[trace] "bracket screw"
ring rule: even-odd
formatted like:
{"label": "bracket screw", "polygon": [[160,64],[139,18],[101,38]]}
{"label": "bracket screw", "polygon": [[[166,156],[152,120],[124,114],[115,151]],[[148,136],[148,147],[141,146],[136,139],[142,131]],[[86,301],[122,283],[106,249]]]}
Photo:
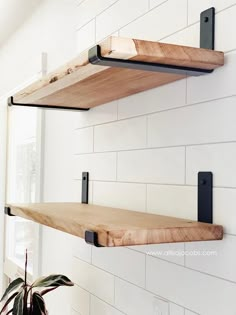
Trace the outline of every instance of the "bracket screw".
{"label": "bracket screw", "polygon": [[202,186],[206,184],[206,180],[205,179],[201,179],[203,180],[200,180],[200,185],[202,185]]}

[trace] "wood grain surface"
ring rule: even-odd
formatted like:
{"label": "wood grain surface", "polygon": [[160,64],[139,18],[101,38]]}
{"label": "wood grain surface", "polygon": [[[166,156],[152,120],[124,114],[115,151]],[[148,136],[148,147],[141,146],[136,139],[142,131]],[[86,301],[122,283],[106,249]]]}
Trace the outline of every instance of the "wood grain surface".
{"label": "wood grain surface", "polygon": [[100,245],[109,247],[118,246],[125,246],[166,243],[198,241],[219,240],[223,238],[223,230],[222,226],[218,225],[202,223],[176,218],[138,212],[99,206],[76,203],[45,203],[41,204],[27,204],[9,205],[12,214],[74,235],[83,238],[86,230],[97,232],[98,236],[98,241]]}
{"label": "wood grain surface", "polygon": [[[53,106],[90,108],[140,92],[178,80],[183,79],[184,75],[153,72],[93,65],[88,62],[88,51],[85,51],[76,58],[40,80],[32,84],[14,95],[14,101],[20,103],[48,105]],[[110,37],[100,44],[102,56],[123,59],[130,59],[149,62],[182,66],[189,66],[194,68],[209,69],[214,69],[224,64],[224,54],[221,52],[204,49],[188,47],[134,39],[115,37]]]}

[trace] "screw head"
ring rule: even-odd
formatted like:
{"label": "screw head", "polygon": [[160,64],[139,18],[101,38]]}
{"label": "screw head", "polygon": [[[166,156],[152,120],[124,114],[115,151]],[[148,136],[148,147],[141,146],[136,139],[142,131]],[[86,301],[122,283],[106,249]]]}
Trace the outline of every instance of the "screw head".
{"label": "screw head", "polygon": [[205,179],[201,179],[200,181],[200,185],[205,185],[206,184],[206,180]]}

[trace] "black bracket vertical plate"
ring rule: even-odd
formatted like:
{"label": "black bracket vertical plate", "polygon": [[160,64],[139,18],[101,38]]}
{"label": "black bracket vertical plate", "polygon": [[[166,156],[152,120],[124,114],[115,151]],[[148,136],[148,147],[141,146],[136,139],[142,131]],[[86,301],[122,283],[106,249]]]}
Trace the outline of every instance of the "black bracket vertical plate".
{"label": "black bracket vertical plate", "polygon": [[11,212],[11,208],[6,206],[4,209],[4,213],[9,216],[14,216]]}
{"label": "black bracket vertical plate", "polygon": [[89,230],[85,231],[85,239],[86,243],[87,243],[96,247],[104,247],[102,246],[98,243],[98,237],[97,233],[93,231],[87,231]]}
{"label": "black bracket vertical plate", "polygon": [[215,42],[215,8],[211,8],[202,12],[200,18],[200,48],[214,50]]}
{"label": "black bracket vertical plate", "polygon": [[87,172],[83,172],[82,175],[82,189],[81,202],[85,204],[88,204],[88,195],[89,185],[88,187],[89,183],[89,173]]}
{"label": "black bracket vertical plate", "polygon": [[213,223],[213,176],[212,172],[199,172],[198,175],[198,221],[201,222],[209,223]]}

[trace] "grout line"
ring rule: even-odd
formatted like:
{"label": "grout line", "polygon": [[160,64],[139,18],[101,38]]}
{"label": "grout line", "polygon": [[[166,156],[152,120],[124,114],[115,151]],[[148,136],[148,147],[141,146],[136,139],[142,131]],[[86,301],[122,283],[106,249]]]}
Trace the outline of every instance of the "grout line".
{"label": "grout line", "polygon": [[[232,5],[227,6],[224,8],[220,10],[217,10],[215,14],[217,15],[232,8],[233,7],[235,7],[236,5],[236,4],[232,4]],[[200,23],[200,19],[196,20],[198,21],[193,22],[190,24],[188,25],[191,26],[195,24]]]}
{"label": "grout line", "polygon": [[[231,280],[222,278],[215,275],[210,274],[188,267],[172,262],[156,257],[148,256],[152,259],[157,259],[162,261],[168,264],[174,265],[184,269],[190,270],[195,272],[212,278],[216,278],[220,280],[224,281],[228,283],[236,284],[236,282]],[[94,268],[102,271],[105,273],[106,273],[123,281],[149,293],[153,294],[157,297],[156,293],[151,291],[146,288],[140,286],[134,283],[133,283],[126,279],[122,278],[119,276],[115,275],[108,271],[97,266],[93,265],[92,266]],[[90,292],[89,291],[82,287],[80,287],[84,290],[88,292]],[[160,296],[161,298],[166,299],[164,296]],[[145,253],[139,252],[140,254],[144,254],[145,256]],[[91,266],[90,264],[88,262],[87,264]],[[174,303],[177,305],[181,306],[181,305]],[[131,250],[133,249],[127,248]],[[76,283],[76,285],[80,286]],[[168,302],[172,302],[171,300]],[[79,258],[76,259],[80,260]],[[106,302],[105,302],[105,303],[109,304]]]}
{"label": "grout line", "polygon": [[73,154],[74,157],[89,156],[87,155],[98,154],[106,154],[117,153],[130,152],[130,153],[138,151],[144,151],[169,149],[182,148],[184,149],[186,147],[188,148],[193,147],[206,146],[230,144],[236,144],[236,140],[232,141],[216,142],[214,142],[197,143],[185,144],[174,145],[155,147],[146,147],[148,148],[143,147],[130,149],[123,149],[111,151],[103,151],[89,152],[85,153]]}
{"label": "grout line", "polygon": [[[121,0],[118,0],[116,1],[112,4],[107,7],[97,14],[92,18],[87,21],[87,22],[82,25],[78,27],[76,27],[76,31],[78,31],[89,23],[93,20],[95,19],[100,15],[111,7],[115,4]],[[78,6],[77,5],[77,9],[82,3],[89,0],[85,0]]]}
{"label": "grout line", "polygon": [[196,105],[206,104],[218,101],[227,99],[234,98],[236,97],[236,94],[232,94],[232,95],[223,96],[218,98],[201,101],[193,103],[189,103],[179,106],[165,109],[141,114],[118,119],[119,120],[114,120],[96,124],[92,125],[88,125],[83,127],[76,128],[75,130],[83,129],[88,128],[92,126],[108,125],[110,124],[117,123],[123,121],[129,120],[136,119],[140,117],[157,115],[157,114],[170,111],[174,111],[179,109],[183,109],[189,107],[198,106]]}
{"label": "grout line", "polygon": [[184,163],[184,183],[186,186],[187,180],[187,148],[185,145],[185,150],[184,154],[185,152]]}
{"label": "grout line", "polygon": [[[113,183],[121,184],[125,184],[144,185],[166,186],[175,187],[190,187],[197,188],[197,183],[195,184],[186,184],[170,183],[152,182],[142,182],[134,181],[116,180],[97,179],[90,180],[92,182]],[[235,190],[236,188],[236,186],[219,186],[215,185],[217,186],[213,186],[213,189],[226,189]],[[74,178],[71,180],[77,181],[81,181],[81,179],[79,178]]]}
{"label": "grout line", "polygon": [[115,309],[121,313],[125,315],[126,315],[126,314],[122,312],[122,311],[115,307],[115,305],[111,304],[104,300],[102,298],[91,292],[87,289],[83,287],[78,284],[75,283],[76,287],[77,286],[86,292],[90,294],[91,298],[92,296],[101,301],[107,305],[108,305]]}

